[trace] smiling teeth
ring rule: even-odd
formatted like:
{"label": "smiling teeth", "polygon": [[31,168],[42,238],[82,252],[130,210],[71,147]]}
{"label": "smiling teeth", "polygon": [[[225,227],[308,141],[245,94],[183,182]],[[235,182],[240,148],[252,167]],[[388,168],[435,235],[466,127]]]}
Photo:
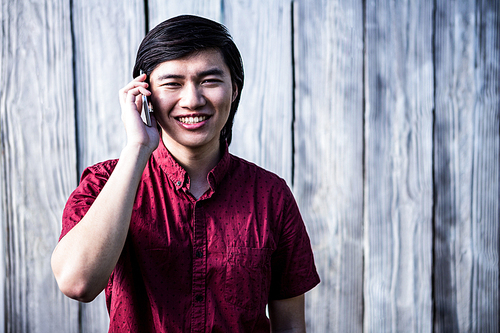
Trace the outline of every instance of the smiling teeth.
{"label": "smiling teeth", "polygon": [[207,119],[207,116],[197,116],[195,117],[181,117],[180,116],[179,121],[186,124],[193,124],[201,122]]}

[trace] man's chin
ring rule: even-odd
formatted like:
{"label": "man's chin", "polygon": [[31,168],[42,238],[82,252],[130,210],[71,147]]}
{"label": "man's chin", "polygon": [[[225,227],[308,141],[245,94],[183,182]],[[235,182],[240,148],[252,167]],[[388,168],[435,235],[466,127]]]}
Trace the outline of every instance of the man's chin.
{"label": "man's chin", "polygon": [[208,149],[209,150],[218,149],[220,145],[219,141],[219,137],[210,139],[205,136],[190,135],[181,137],[173,137],[167,134],[163,133],[162,138],[164,143],[167,148],[174,146],[178,148],[182,148],[197,151]]}

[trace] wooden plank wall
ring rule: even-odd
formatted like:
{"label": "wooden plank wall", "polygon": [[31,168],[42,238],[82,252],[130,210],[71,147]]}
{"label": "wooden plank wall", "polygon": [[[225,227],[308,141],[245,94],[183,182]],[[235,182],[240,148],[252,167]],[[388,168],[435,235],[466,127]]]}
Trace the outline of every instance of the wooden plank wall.
{"label": "wooden plank wall", "polygon": [[1,11],[1,33],[2,49],[0,59],[1,87],[0,122],[2,187],[1,218],[2,253],[1,262],[3,296],[1,300],[3,332],[78,332],[78,304],[67,299],[59,293],[50,268],[50,255],[60,230],[61,209],[67,199],[68,194],[76,184],[76,161],[75,120],[73,86],[71,25],[69,1],[3,1]]}
{"label": "wooden plank wall", "polygon": [[362,1],[306,1],[294,3],[295,61],[295,128],[294,191],[311,236],[316,263],[323,282],[308,295],[307,304],[308,326],[312,332],[361,332],[363,320],[363,26],[363,10]]}
{"label": "wooden plank wall", "polygon": [[432,328],[432,205],[433,195],[432,172],[433,94],[432,23],[433,2],[428,0],[416,1],[371,1],[366,5],[365,64],[365,171],[365,258],[365,277],[364,284],[365,316],[364,327],[366,332],[392,331],[429,332]]}
{"label": "wooden plank wall", "polygon": [[435,329],[440,332],[498,332],[500,327],[499,270],[499,180],[500,166],[499,162],[500,144],[499,135],[500,93],[500,5],[498,1],[471,0],[467,1],[438,3],[436,10],[435,61],[436,91],[435,134],[434,138],[435,210],[434,218],[435,232],[434,272],[435,298]]}
{"label": "wooden plank wall", "polygon": [[306,311],[308,332],[500,332],[499,258],[500,244],[500,5],[498,0],[381,0],[373,1],[314,0],[106,1],[86,0],[4,0],[0,12],[2,49],[0,55],[0,311],[0,332],[104,332],[108,324],[103,295],[86,305],[65,298],[58,290],[50,269],[50,254],[58,239],[63,204],[76,185],[83,167],[118,155],[125,142],[117,93],[130,78],[136,50],[146,30],[169,17],[183,13],[203,15],[227,25],[241,51],[245,66],[245,86],[235,124],[231,151],[281,175],[293,189],[309,231],[322,283],[307,295]]}

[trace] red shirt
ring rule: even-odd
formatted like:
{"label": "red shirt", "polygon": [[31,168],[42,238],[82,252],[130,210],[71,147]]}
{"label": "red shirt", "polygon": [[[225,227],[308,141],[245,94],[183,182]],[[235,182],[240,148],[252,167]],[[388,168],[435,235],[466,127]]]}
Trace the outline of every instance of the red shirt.
{"label": "red shirt", "polygon": [[[264,310],[269,300],[290,298],[303,294],[319,283],[309,239],[295,201],[284,180],[262,168],[229,154],[227,148],[221,161],[208,175],[210,189],[198,200],[188,193],[190,184],[188,174],[172,157],[161,142],[159,147],[152,155],[144,171],[137,193],[127,239],[122,253],[105,290],[107,306],[110,317],[110,332],[269,332],[269,321]],[[118,160],[111,160],[92,166],[84,171],[80,184],[70,197],[64,211],[61,238],[83,217],[105,184]]]}

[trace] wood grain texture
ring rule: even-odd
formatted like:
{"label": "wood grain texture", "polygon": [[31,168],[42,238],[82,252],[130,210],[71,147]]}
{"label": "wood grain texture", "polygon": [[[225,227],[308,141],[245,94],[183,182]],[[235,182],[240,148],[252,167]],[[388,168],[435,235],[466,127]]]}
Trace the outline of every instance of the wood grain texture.
{"label": "wood grain texture", "polygon": [[143,1],[135,0],[117,2],[93,1],[73,1],[72,15],[74,40],[76,108],[78,117],[79,171],[88,166],[109,158],[117,158],[126,141],[125,131],[121,119],[121,111],[119,103],[118,92],[125,84],[132,80],[132,71],[138,47],[145,34],[145,10]]}
{"label": "wood grain texture", "polygon": [[500,207],[499,203],[500,195],[500,19],[500,3],[496,1],[478,0],[475,8],[476,24],[475,55],[476,70],[475,77],[475,84],[477,95],[473,113],[473,139],[472,168],[471,239],[472,263],[470,320],[471,324],[471,330],[475,332],[500,332],[499,266],[500,234]]}
{"label": "wood grain texture", "polygon": [[187,14],[203,16],[219,22],[221,21],[224,0],[206,0],[202,1],[196,0],[184,0],[180,1],[176,0],[148,0],[149,16],[149,28],[152,29],[158,24],[172,17],[183,14]]}
{"label": "wood grain texture", "polygon": [[76,186],[75,172],[76,168],[75,125],[74,112],[70,15],[69,1],[8,1],[1,4],[2,39],[0,90],[1,94],[0,115],[2,178],[2,234],[4,245],[2,263],[5,267],[5,284],[0,287],[5,290],[4,325],[2,329],[8,332],[78,332],[78,305],[63,296],[58,289],[50,267],[50,256],[60,234],[60,223],[63,206],[72,189]]}
{"label": "wood grain texture", "polygon": [[472,1],[439,3],[436,12],[436,34],[435,47],[436,89],[435,174],[436,181],[435,254],[435,332],[499,332],[499,263],[498,258],[499,238],[499,151],[500,73],[499,62],[499,3]]}
{"label": "wood grain texture", "polygon": [[0,221],[0,332],[106,332],[109,324],[103,294],[91,304],[81,305],[66,298],[58,289],[50,268],[50,255],[60,234],[62,209],[83,168],[98,161],[117,157],[125,142],[117,91],[130,80],[136,51],[147,29],[168,18],[185,12],[205,16],[227,25],[243,56],[246,76],[240,108],[236,117],[231,151],[281,175],[292,186],[310,236],[322,283],[306,295],[307,332],[499,332],[500,322],[500,225],[500,3],[496,0],[379,0],[375,1],[307,0],[213,0],[100,2],[95,0],[3,1],[0,10]]}
{"label": "wood grain texture", "polygon": [[452,1],[437,2],[435,30],[435,100],[436,104],[434,134],[434,172],[436,195],[435,199],[434,256],[434,287],[435,311],[434,328],[436,332],[471,332],[471,321],[470,317],[473,257],[471,233],[472,211],[473,140],[474,136],[473,120],[474,110],[477,94],[475,84],[475,0],[457,2]]}
{"label": "wood grain texture", "polygon": [[365,240],[364,291],[365,307],[364,332],[430,332],[432,328],[432,287],[431,283],[432,265],[432,214],[433,196],[432,173],[433,84],[432,29],[433,1],[379,1],[366,3],[365,70],[365,172]]}
{"label": "wood grain texture", "polygon": [[[138,47],[145,34],[145,10],[143,1],[135,0],[115,2],[88,0],[86,1],[74,1],[72,10],[74,43],[76,108],[78,124],[79,177],[84,168],[100,161],[118,157],[126,142],[126,136],[121,117],[121,110],[117,92],[132,79],[132,72]],[[104,293],[101,293],[96,300],[88,304],[81,304],[81,332],[106,332],[109,325],[109,318],[106,307]]]}
{"label": "wood grain texture", "polygon": [[276,173],[287,181],[291,186],[292,178],[292,127],[293,111],[292,52],[291,1],[277,0],[263,2],[248,0],[244,1],[229,1],[224,4],[223,21],[227,26],[242,56],[245,72],[245,81],[238,110],[236,114],[233,129],[233,139],[230,148],[231,152]]}
{"label": "wood grain texture", "polygon": [[306,315],[309,332],[361,332],[363,319],[363,105],[363,12],[362,1],[296,1],[295,29],[296,114],[295,129],[295,158],[294,191],[312,242],[316,263],[322,282],[308,294]]}
{"label": "wood grain texture", "polygon": [[[5,119],[7,114],[4,101],[5,90],[3,85],[0,85],[0,258],[6,258],[6,249],[8,244],[7,239],[7,232],[6,228],[9,208],[8,208],[6,180],[7,178],[7,160],[5,159],[7,146],[6,139]],[[2,42],[2,47],[0,55],[0,77],[4,78],[7,74],[7,64],[9,61],[3,52],[7,48],[3,41],[9,40],[8,35],[9,28],[7,30],[4,22],[8,22],[8,8],[2,4],[0,11],[0,22],[2,22],[0,33],[0,39]],[[8,302],[5,296],[6,277],[7,273],[5,260],[0,260],[0,314],[5,314],[8,306]],[[6,327],[6,315],[0,315],[0,328]]]}
{"label": "wood grain texture", "polygon": [[[1,225],[0,234],[0,258],[6,258],[6,249],[8,244],[6,235],[7,233],[4,226],[7,225],[8,217],[7,213],[8,209],[7,198],[6,191],[7,193],[6,182],[6,161],[2,158],[0,158],[0,227]],[[2,286],[0,289],[0,313],[5,315],[6,310],[9,305],[5,295],[6,278],[7,272],[6,265],[6,261],[0,261],[0,286]],[[0,143],[0,157],[6,156],[5,147],[3,143],[4,139]],[[6,327],[6,316],[4,315],[0,315],[0,327]],[[3,65],[3,58],[0,58],[0,75],[4,74]],[[3,122],[4,121],[0,120],[0,137],[3,137],[4,131],[2,130]],[[0,118],[4,117],[3,109],[0,105]],[[3,33],[0,29],[0,38],[1,36],[3,41]]]}

